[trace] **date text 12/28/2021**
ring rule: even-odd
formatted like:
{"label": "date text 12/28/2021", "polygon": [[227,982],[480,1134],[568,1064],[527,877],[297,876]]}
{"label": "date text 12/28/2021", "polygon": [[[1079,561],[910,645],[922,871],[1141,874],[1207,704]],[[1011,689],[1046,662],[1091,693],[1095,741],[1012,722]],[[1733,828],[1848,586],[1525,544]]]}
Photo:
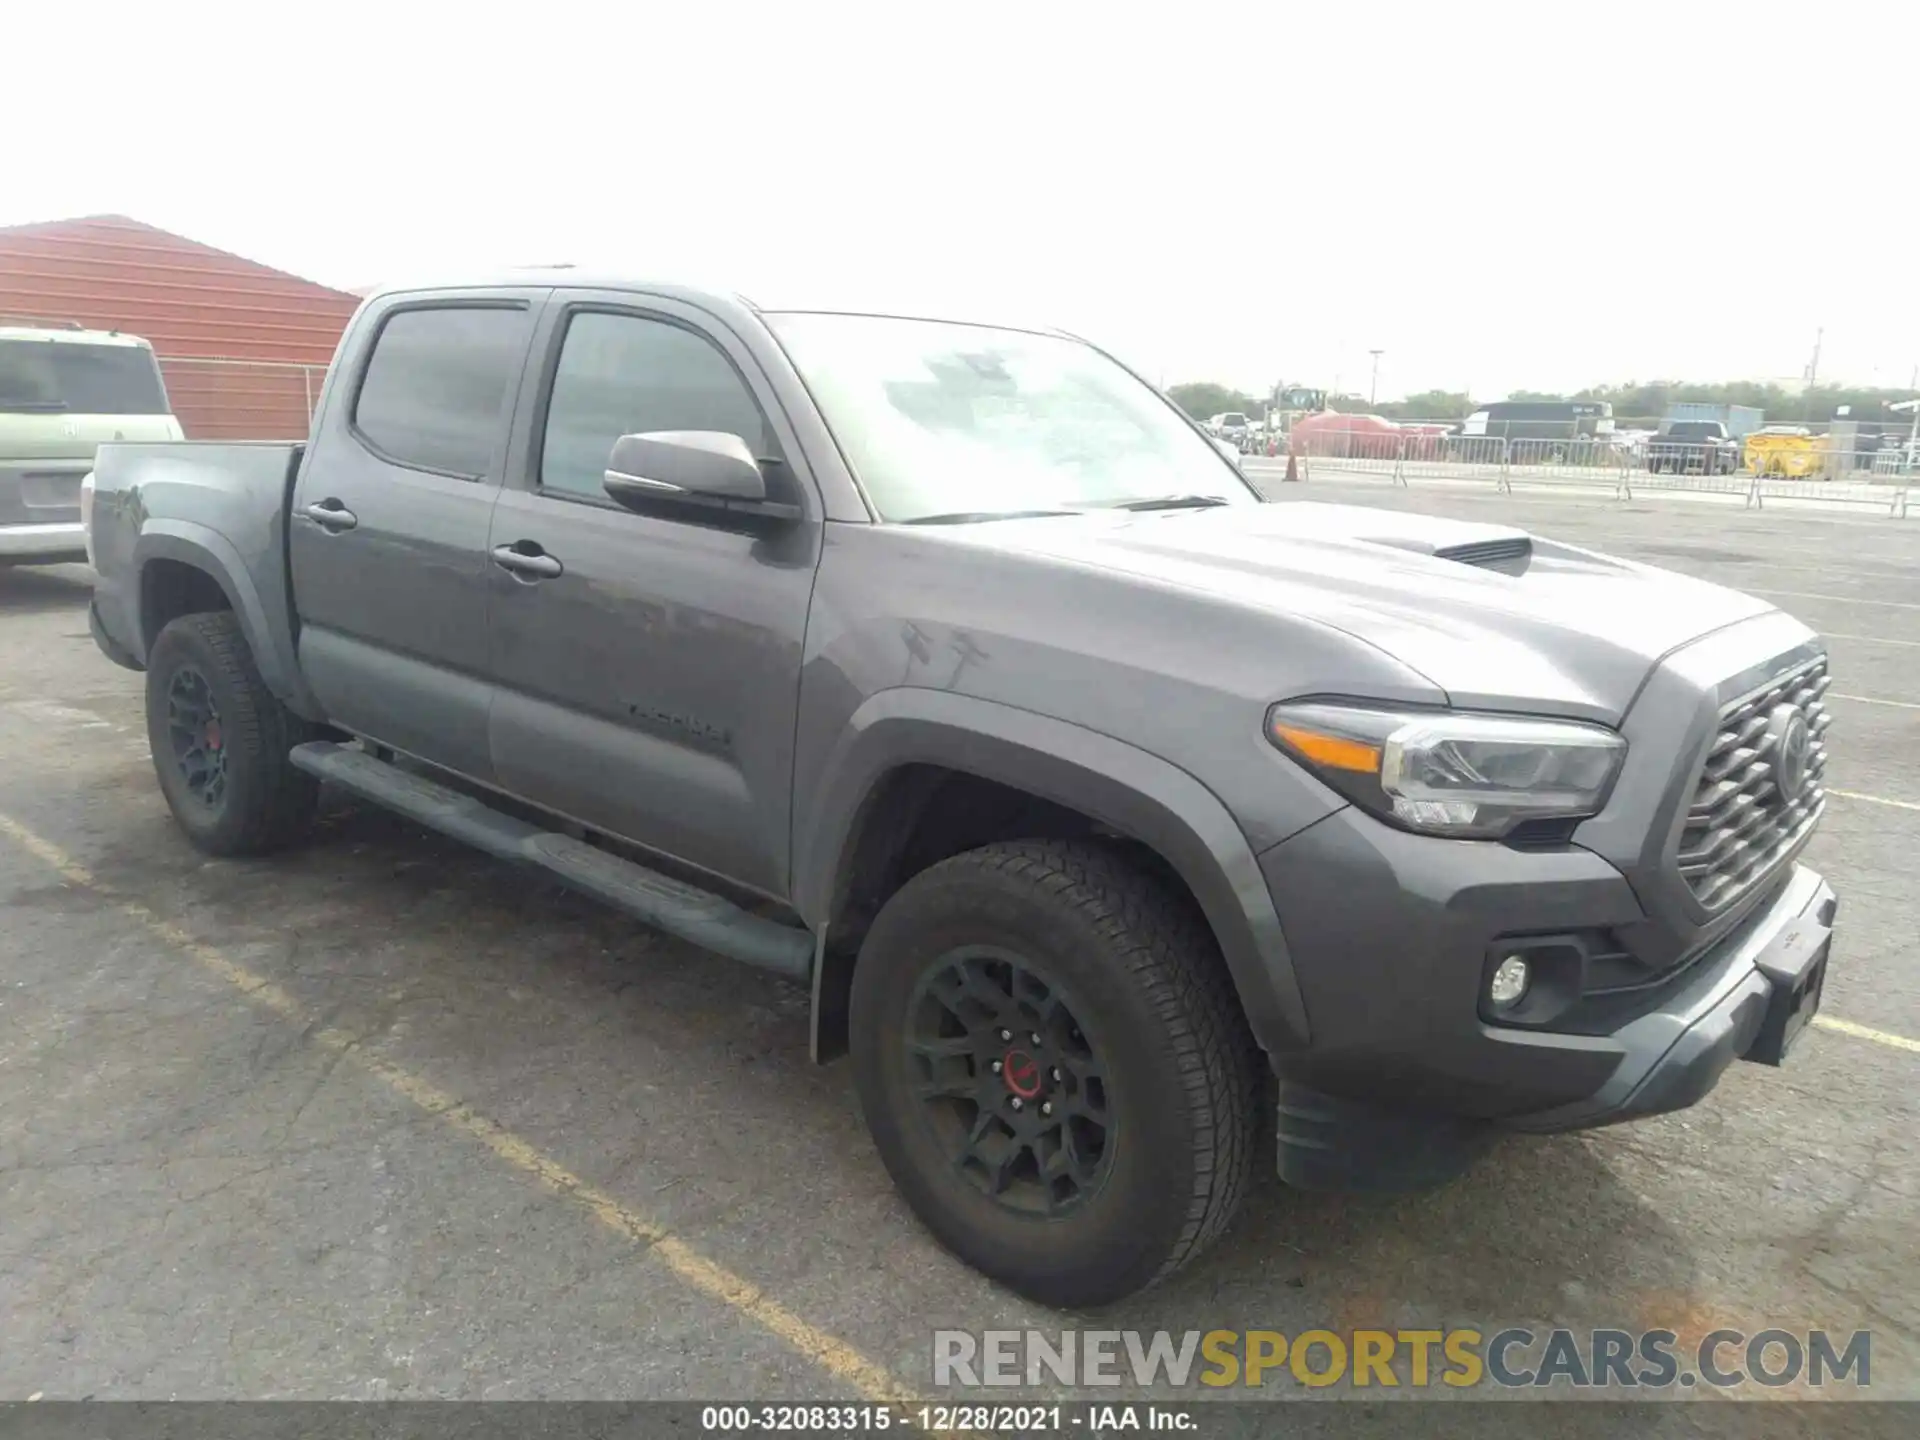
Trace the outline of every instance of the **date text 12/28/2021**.
{"label": "date text 12/28/2021", "polygon": [[754,1433],[845,1433],[899,1430],[931,1433],[1100,1434],[1128,1431],[1193,1432],[1198,1421],[1185,1407],[1126,1403],[1028,1405],[954,1404],[895,1406],[871,1403],[782,1404],[760,1405],[711,1405],[701,1409],[701,1429],[707,1433],[739,1435]]}

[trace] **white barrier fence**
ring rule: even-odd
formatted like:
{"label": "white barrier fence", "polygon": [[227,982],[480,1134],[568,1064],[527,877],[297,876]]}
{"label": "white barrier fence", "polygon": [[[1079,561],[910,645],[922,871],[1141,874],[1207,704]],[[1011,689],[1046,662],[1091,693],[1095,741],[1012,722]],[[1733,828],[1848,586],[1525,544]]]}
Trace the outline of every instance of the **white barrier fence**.
{"label": "white barrier fence", "polygon": [[[1788,449],[1653,442],[1631,447],[1603,439],[1511,440],[1499,437],[1358,432],[1316,434],[1292,454],[1301,477],[1373,476],[1404,486],[1418,479],[1488,482],[1504,492],[1531,485],[1610,489],[1621,498],[1630,498],[1636,489],[1741,495],[1747,508],[1762,508],[1768,499],[1814,500],[1879,507],[1894,519],[1907,517],[1909,486],[1920,486],[1920,464],[1908,450],[1834,451],[1819,447]],[[1258,459],[1259,466],[1285,466],[1287,450]]]}

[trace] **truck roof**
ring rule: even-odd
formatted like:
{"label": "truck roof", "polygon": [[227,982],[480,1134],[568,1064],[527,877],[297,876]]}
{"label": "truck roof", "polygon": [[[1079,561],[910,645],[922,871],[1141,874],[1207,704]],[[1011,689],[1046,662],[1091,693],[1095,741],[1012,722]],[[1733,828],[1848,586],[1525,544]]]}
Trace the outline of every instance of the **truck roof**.
{"label": "truck roof", "polygon": [[984,318],[977,314],[954,315],[948,305],[906,303],[901,297],[839,296],[780,297],[782,303],[765,303],[722,285],[705,285],[660,279],[633,272],[563,265],[499,269],[459,274],[442,273],[421,281],[384,283],[366,292],[368,302],[394,295],[427,293],[442,290],[520,289],[536,287],[560,287],[641,293],[691,304],[723,315],[731,310],[746,314],[811,313],[854,314],[942,321],[1074,338],[1058,327],[1028,318]]}
{"label": "truck roof", "polygon": [[0,341],[38,341],[95,345],[113,345],[151,349],[149,342],[142,338],[115,331],[104,331],[46,326],[21,326],[0,324]]}

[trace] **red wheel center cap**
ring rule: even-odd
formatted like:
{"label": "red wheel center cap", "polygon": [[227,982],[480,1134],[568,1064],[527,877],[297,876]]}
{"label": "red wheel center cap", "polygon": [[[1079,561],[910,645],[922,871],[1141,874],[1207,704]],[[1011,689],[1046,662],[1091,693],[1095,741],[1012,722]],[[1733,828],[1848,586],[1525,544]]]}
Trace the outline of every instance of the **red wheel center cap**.
{"label": "red wheel center cap", "polygon": [[1025,1050],[1011,1049],[1004,1056],[1002,1064],[1002,1077],[1008,1089],[1014,1094],[1024,1099],[1030,1099],[1038,1095],[1042,1087],[1042,1073],[1039,1061]]}

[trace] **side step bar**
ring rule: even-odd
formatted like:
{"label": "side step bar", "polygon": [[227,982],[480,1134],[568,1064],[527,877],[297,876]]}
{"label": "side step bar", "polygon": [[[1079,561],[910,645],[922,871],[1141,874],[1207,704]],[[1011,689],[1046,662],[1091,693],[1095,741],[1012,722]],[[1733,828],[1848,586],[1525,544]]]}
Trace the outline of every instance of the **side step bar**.
{"label": "side step bar", "polygon": [[804,981],[811,974],[815,942],[809,932],[750,914],[725,899],[643,867],[564,834],[545,831],[488,806],[483,801],[378,759],[358,747],[315,741],[295,747],[288,758],[296,768],[503,860],[535,866],[663,931],[739,961]]}

